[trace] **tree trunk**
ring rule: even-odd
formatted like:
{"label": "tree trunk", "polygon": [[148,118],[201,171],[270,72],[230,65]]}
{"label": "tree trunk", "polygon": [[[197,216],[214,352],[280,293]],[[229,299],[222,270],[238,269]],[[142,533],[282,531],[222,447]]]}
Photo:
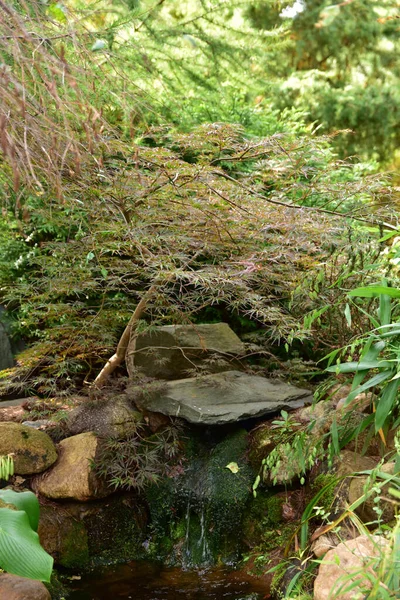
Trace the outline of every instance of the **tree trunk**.
{"label": "tree trunk", "polygon": [[126,353],[132,334],[135,329],[137,323],[142,316],[146,308],[148,302],[157,289],[157,285],[153,285],[139,302],[126,327],[118,343],[116,351],[110,359],[109,359],[95,379],[91,386],[92,391],[104,387],[112,373],[115,371],[118,366],[122,364],[125,359]]}

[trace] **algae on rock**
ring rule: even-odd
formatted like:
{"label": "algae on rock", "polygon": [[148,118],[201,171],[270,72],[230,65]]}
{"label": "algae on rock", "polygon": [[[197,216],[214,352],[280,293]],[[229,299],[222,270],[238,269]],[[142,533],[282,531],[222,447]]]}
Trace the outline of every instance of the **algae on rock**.
{"label": "algae on rock", "polygon": [[[238,558],[241,550],[241,539],[240,530],[255,474],[247,462],[245,455],[247,447],[247,432],[243,429],[239,429],[227,435],[221,442],[214,441],[212,433],[208,439],[206,434],[192,431],[186,445],[186,460],[187,466],[184,473],[174,478],[165,478],[156,486],[151,486],[145,493],[149,505],[153,535],[151,549],[158,558],[162,557],[172,563],[192,566],[216,564],[220,562],[228,563]],[[239,469],[234,473],[227,466],[234,461]]]}

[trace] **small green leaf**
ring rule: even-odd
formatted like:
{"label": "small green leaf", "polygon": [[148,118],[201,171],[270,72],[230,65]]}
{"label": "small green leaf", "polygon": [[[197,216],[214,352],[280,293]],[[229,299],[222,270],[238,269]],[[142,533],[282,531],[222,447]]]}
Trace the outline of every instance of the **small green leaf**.
{"label": "small green leaf", "polygon": [[254,492],[258,487],[260,483],[261,480],[260,475],[257,475],[257,476],[254,482],[252,488]]}
{"label": "small green leaf", "polygon": [[86,259],[86,263],[90,262],[94,257],[95,259],[95,254],[91,251],[87,254]]}
{"label": "small green leaf", "polygon": [[344,313],[347,323],[348,327],[350,328],[352,323],[351,310],[349,305],[347,302]]}
{"label": "small green leaf", "polygon": [[102,267],[101,268],[101,273],[104,279],[106,279],[108,274],[108,272],[106,268]]}
{"label": "small green leaf", "polygon": [[390,494],[396,498],[400,500],[400,490],[398,490],[394,488],[389,488],[388,490],[389,494]]}
{"label": "small green leaf", "polygon": [[382,326],[391,324],[391,300],[389,296],[382,293],[379,298],[380,299],[379,312],[379,317]]}
{"label": "small green leaf", "polygon": [[237,463],[236,462],[232,462],[227,465],[226,464],[226,468],[230,470],[231,472],[235,474],[239,472],[240,469]]}
{"label": "small green leaf", "polygon": [[346,400],[345,406],[347,405],[358,395],[375,386],[380,384],[384,381],[388,380],[392,374],[392,370],[386,370],[379,373],[373,377],[363,384],[357,387],[351,391]]}
{"label": "small green leaf", "polygon": [[344,373],[348,373],[360,371],[367,370],[375,368],[387,368],[392,366],[390,362],[386,361],[380,361],[377,360],[373,361],[363,361],[357,362],[353,361],[339,364],[327,368],[326,371],[331,372]]}
{"label": "small green leaf", "polygon": [[336,454],[339,454],[340,449],[339,442],[338,430],[336,420],[336,418],[334,418],[331,427],[331,434],[333,447]]}
{"label": "small green leaf", "polygon": [[392,238],[400,235],[400,232],[396,230],[397,231],[391,231],[383,236],[377,241],[380,243],[386,241]]}

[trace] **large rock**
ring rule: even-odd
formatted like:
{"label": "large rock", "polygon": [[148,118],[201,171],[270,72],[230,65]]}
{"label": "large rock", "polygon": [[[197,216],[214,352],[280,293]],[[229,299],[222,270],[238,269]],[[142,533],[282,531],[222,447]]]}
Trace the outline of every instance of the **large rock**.
{"label": "large rock", "polygon": [[67,499],[85,501],[103,497],[111,493],[104,482],[97,478],[91,468],[91,464],[95,457],[100,443],[95,434],[88,432],[64,439],[58,444],[59,458],[56,464],[42,476],[36,477],[32,483],[35,490],[46,497],[52,499]]}
{"label": "large rock", "polygon": [[134,410],[125,395],[119,395],[103,401],[100,400],[95,403],[84,401],[68,415],[66,426],[71,435],[75,435],[85,432],[91,431],[102,437],[115,437],[121,439],[128,437],[136,432],[138,423],[142,420],[142,414]]}
{"label": "large rock", "polygon": [[168,382],[147,393],[146,388],[142,389],[141,397],[137,401],[139,408],[181,418],[195,424],[224,424],[275,413],[283,409],[288,410],[302,406],[305,401],[313,401],[309,390],[298,388],[278,380],[273,380],[236,371],[226,372],[195,378],[184,379]]}
{"label": "large rock", "polygon": [[57,453],[54,445],[49,436],[45,433],[17,423],[11,422],[0,422],[0,455],[13,454],[15,473],[21,475],[33,474],[40,473],[50,467],[57,459]]}
{"label": "large rock", "polygon": [[[160,556],[167,562],[179,564],[187,568],[196,566],[237,562],[241,546],[242,518],[248,513],[249,502],[252,494],[251,487],[256,475],[247,462],[247,430],[237,429],[221,438],[221,432],[216,436],[205,436],[202,430],[192,431],[183,449],[185,469],[177,472],[172,476],[163,477],[157,482],[147,487],[145,493],[149,508],[153,533],[152,541],[155,546],[155,556]],[[164,544],[173,542],[173,548]]]}
{"label": "large rock", "polygon": [[127,561],[142,557],[144,553],[143,543],[146,539],[147,509],[135,494],[127,493],[88,503],[76,502],[65,502],[62,506],[46,502],[41,507],[38,533],[42,547],[53,556],[56,564],[68,568],[81,570],[86,567],[103,562],[116,562]]}
{"label": "large rock", "polygon": [[[396,506],[384,499],[380,499],[376,494],[371,494],[362,504],[355,509],[356,513],[364,523],[376,521],[378,517],[377,510],[379,511],[379,518],[383,523],[387,523],[393,520],[396,514]],[[349,485],[348,494],[348,503],[351,505],[364,495],[366,489],[370,489],[372,485],[369,480],[369,476],[365,475],[352,478]],[[390,475],[395,475],[395,463],[391,462],[383,465],[379,470]],[[388,483],[382,487],[382,494],[383,498],[390,497],[389,490],[392,484]],[[379,477],[376,482],[382,481]]]}
{"label": "large rock", "polygon": [[319,571],[314,583],[314,600],[330,600],[334,598],[338,600],[360,600],[366,597],[365,590],[371,589],[371,577],[374,573],[375,562],[376,558],[383,557],[383,553],[389,543],[385,538],[378,536],[371,536],[363,535],[354,539],[341,543],[335,548],[327,552],[320,566]]}
{"label": "large rock", "polygon": [[4,326],[0,322],[0,370],[11,368],[13,366],[14,362],[9,339]]}
{"label": "large rock", "polygon": [[4,573],[0,575],[0,600],[51,600],[50,594],[43,583],[14,575]]}
{"label": "large rock", "polygon": [[245,347],[238,337],[225,322],[214,324],[184,325],[171,325],[159,327],[140,335],[128,347],[126,363],[128,371],[131,376],[139,369],[144,375],[160,379],[177,379],[185,377],[194,370],[200,370],[205,369],[209,372],[217,372],[226,371],[236,366],[235,357],[245,354]]}
{"label": "large rock", "polygon": [[41,506],[38,532],[41,545],[53,558],[56,564],[68,568],[82,569],[89,563],[88,535],[87,531],[79,513],[77,507],[87,506],[87,504],[74,503],[74,511],[68,510],[68,505],[64,505],[55,507],[54,504],[46,504]]}

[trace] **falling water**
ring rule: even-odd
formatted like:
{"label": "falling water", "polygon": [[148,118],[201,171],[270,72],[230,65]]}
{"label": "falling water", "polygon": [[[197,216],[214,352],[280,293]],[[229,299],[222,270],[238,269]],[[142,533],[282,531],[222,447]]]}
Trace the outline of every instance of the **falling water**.
{"label": "falling water", "polygon": [[183,559],[182,563],[185,568],[191,566],[191,562],[190,539],[190,497],[189,495],[187,506],[185,522],[186,527],[185,536],[184,550],[183,555]]}
{"label": "falling water", "polygon": [[182,553],[182,565],[184,568],[201,567],[208,567],[213,563],[213,559],[208,540],[207,513],[207,507],[205,501],[198,506],[192,504],[190,496],[187,503],[185,518],[185,532],[184,543]]}
{"label": "falling water", "polygon": [[200,524],[201,532],[199,541],[198,545],[201,551],[201,559],[203,565],[209,565],[212,560],[212,554],[211,554],[207,539],[206,522],[206,516],[204,504],[202,504],[201,509],[200,520]]}

